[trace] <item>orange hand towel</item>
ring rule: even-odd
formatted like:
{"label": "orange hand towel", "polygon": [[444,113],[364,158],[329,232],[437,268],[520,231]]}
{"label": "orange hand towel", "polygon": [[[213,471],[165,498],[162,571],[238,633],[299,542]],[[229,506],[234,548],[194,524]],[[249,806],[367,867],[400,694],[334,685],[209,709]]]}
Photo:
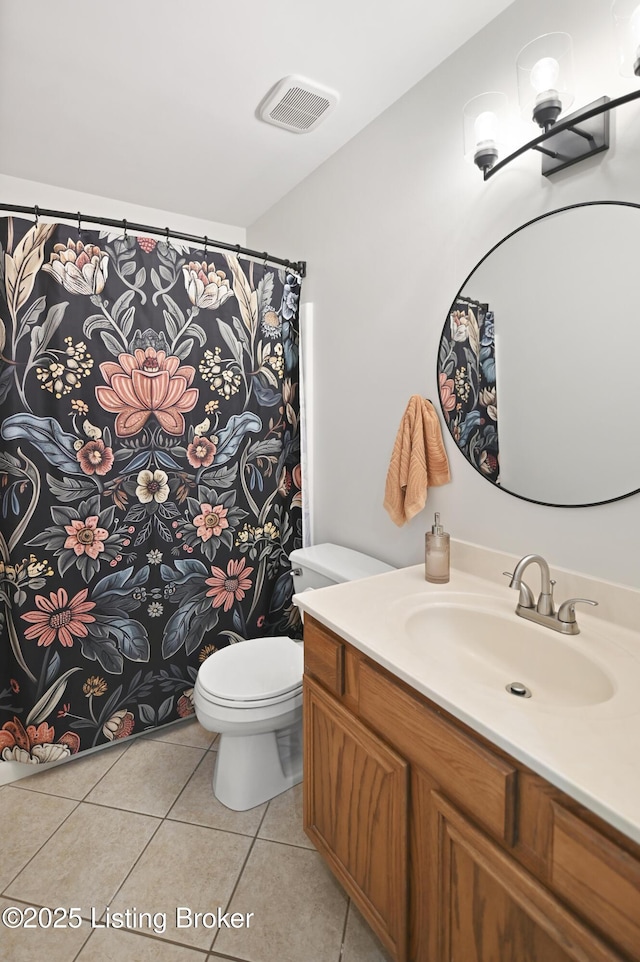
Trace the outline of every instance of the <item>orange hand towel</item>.
{"label": "orange hand towel", "polygon": [[427,498],[427,487],[442,485],[450,481],[449,465],[443,443],[438,416],[431,402],[417,395],[412,395],[401,421],[393,449],[386,481],[384,507],[396,525],[401,526],[423,509]]}

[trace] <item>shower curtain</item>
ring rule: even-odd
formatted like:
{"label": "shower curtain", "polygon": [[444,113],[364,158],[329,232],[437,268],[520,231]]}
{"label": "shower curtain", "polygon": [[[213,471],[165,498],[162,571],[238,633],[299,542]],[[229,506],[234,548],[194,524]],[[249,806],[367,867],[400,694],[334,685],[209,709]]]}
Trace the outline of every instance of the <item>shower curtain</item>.
{"label": "shower curtain", "polygon": [[500,484],[500,476],[494,316],[488,305],[459,296],[452,306],[449,316],[449,329],[445,328],[441,338],[438,362],[439,385],[441,404],[447,425],[455,442],[467,459],[480,472],[495,484]]}
{"label": "shower curtain", "polygon": [[191,714],[193,686],[200,663],[223,647],[256,636],[299,633],[288,554],[301,544],[301,487],[298,386],[298,275],[226,253],[190,250],[176,242],[2,218],[0,230],[0,757],[32,763],[51,761]]}

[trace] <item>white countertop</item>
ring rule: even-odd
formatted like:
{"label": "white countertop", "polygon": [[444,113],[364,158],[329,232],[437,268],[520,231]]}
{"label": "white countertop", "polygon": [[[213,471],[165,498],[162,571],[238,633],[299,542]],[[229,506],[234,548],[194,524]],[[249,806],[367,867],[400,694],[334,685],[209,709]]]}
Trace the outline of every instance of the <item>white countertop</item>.
{"label": "white countertop", "polygon": [[[517,624],[524,621],[515,615],[517,593],[499,583],[453,568],[448,585],[434,585],[424,581],[424,567],[419,565],[364,579],[295,595],[297,605],[395,675],[640,844],[640,633],[625,625],[604,620],[600,615],[613,607],[607,604],[607,589],[626,592],[630,590],[601,583],[603,601],[597,618],[582,607],[576,610],[581,633],[568,639],[547,628],[527,623],[535,631],[570,645],[606,670],[614,685],[614,696],[597,704],[541,704],[535,697],[524,699],[508,694],[502,685],[491,687],[451,670],[451,658],[427,657],[414,630],[410,638],[405,627],[409,615],[437,597],[474,596]],[[640,592],[629,596],[633,609],[640,598]],[[505,683],[517,680],[527,684],[527,678],[504,678]],[[588,597],[601,599],[595,588]]]}

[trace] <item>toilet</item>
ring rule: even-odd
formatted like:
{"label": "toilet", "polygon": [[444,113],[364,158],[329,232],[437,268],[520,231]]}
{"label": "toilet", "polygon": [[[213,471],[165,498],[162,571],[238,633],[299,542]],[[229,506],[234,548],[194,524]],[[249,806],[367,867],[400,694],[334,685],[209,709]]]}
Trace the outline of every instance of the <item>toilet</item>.
{"label": "toilet", "polygon": [[[250,809],[276,796],[302,780],[302,697],[303,643],[284,636],[250,638],[222,649],[205,660],[199,669],[194,689],[194,706],[197,719],[205,729],[220,733],[213,782],[214,796],[227,807],[237,811]],[[290,555],[295,593],[307,591],[392,571],[392,567],[357,551],[328,543],[295,550]]]}

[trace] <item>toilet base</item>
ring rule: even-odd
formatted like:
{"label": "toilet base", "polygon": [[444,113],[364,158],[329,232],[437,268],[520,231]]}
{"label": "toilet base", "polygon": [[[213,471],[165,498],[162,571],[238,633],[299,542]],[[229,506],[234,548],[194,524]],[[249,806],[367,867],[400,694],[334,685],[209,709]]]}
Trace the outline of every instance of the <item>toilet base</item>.
{"label": "toilet base", "polygon": [[297,724],[287,729],[251,735],[237,735],[226,733],[220,735],[213,779],[213,791],[216,798],[226,807],[236,811],[245,811],[263,803],[301,782],[302,776],[301,726]]}

